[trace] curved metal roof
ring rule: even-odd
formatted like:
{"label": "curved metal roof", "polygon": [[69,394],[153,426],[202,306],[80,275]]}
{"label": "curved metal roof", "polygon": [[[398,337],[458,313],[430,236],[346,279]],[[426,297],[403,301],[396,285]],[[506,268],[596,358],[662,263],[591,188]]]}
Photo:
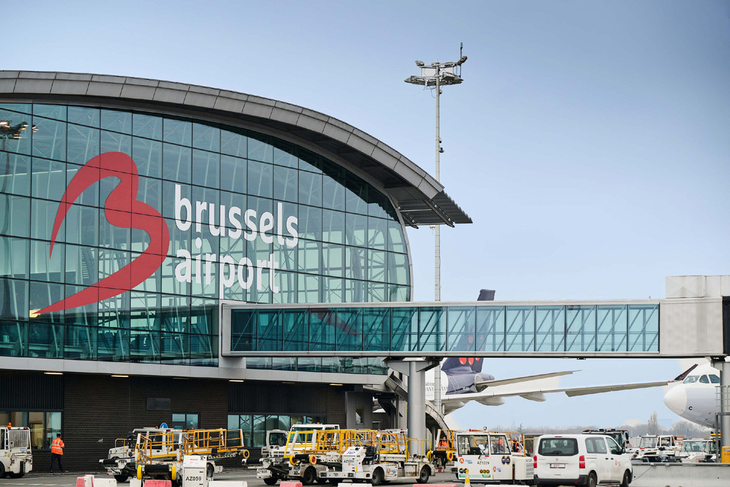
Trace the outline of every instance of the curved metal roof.
{"label": "curved metal roof", "polygon": [[341,160],[371,177],[381,185],[380,189],[394,199],[407,224],[412,226],[442,224],[452,225],[472,222],[468,215],[444,192],[443,186],[421,168],[397,151],[366,133],[344,122],[316,111],[279,101],[236,92],[180,83],[139,78],[76,73],[23,71],[0,71],[0,101],[17,102],[21,101],[78,103],[118,108],[129,108],[178,115],[261,131],[262,128],[271,134],[321,153],[334,155],[334,161]]}

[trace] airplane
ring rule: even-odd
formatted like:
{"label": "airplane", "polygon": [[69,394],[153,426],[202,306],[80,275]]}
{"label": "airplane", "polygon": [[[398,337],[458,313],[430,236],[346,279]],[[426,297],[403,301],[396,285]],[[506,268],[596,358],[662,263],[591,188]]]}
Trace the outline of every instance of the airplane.
{"label": "airplane", "polygon": [[[462,407],[468,402],[474,400],[484,405],[497,406],[505,403],[505,398],[519,396],[532,401],[542,402],[546,400],[545,394],[563,392],[570,397],[616,391],[665,386],[671,381],[666,381],[571,388],[558,388],[560,377],[580,371],[574,370],[547,373],[502,379],[496,379],[490,374],[483,373],[481,369],[484,361],[480,358],[452,358],[444,359],[441,368],[441,403],[446,415]],[[426,372],[426,400],[434,401],[434,368]]]}
{"label": "airplane", "polygon": [[672,411],[681,417],[695,423],[712,428],[716,425],[715,421],[716,415],[719,411],[717,396],[717,388],[720,384],[720,371],[708,363],[703,365],[695,364],[671,382],[676,384],[669,388],[664,395],[664,403]]}

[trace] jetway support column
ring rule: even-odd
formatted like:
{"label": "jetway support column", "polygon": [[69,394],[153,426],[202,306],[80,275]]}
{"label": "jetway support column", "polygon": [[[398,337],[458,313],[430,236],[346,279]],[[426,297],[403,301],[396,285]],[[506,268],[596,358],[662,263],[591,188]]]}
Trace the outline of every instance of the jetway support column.
{"label": "jetway support column", "polygon": [[408,437],[418,439],[427,440],[425,397],[425,371],[438,365],[439,360],[422,358],[424,359],[412,359],[408,360],[390,359],[385,360],[385,364],[396,371],[408,376],[408,412],[407,416],[408,432]]}
{"label": "jetway support column", "polygon": [[722,447],[730,447],[730,363],[726,362],[724,357],[712,359],[712,366],[716,368],[720,371],[720,384],[719,403],[720,419],[721,443]]}

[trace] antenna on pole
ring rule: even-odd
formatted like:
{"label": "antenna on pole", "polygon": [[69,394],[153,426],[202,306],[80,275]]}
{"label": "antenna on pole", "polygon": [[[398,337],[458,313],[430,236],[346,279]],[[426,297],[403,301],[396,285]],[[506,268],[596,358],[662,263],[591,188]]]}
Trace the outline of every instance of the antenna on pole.
{"label": "antenna on pole", "polygon": [[[463,56],[463,42],[461,42],[460,45],[460,60]],[[461,69],[462,69],[461,65],[459,65],[459,76],[461,76]]]}

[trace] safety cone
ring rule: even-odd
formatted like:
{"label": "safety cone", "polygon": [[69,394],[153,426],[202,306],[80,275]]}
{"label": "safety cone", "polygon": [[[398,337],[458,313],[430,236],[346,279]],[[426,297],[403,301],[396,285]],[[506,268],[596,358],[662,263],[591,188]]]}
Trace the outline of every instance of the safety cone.
{"label": "safety cone", "polygon": [[470,481],[469,477],[466,477],[464,483],[465,487],[470,486]]}

